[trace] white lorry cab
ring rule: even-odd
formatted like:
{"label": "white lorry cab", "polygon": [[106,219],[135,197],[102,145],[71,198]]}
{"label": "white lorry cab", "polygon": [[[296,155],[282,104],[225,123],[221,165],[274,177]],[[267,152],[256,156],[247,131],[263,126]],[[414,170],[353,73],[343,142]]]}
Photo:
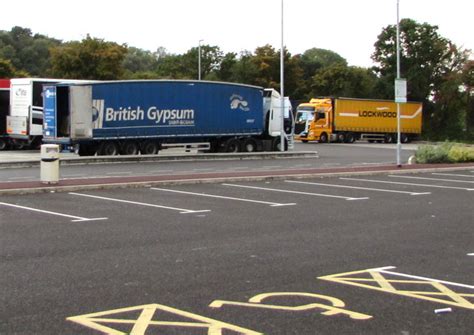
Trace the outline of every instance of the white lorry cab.
{"label": "white lorry cab", "polygon": [[64,82],[84,82],[79,80],[58,79],[36,78],[15,78],[10,80],[10,108],[6,126],[7,134],[15,146],[19,148],[28,147],[36,148],[41,144],[43,124],[43,85]]}

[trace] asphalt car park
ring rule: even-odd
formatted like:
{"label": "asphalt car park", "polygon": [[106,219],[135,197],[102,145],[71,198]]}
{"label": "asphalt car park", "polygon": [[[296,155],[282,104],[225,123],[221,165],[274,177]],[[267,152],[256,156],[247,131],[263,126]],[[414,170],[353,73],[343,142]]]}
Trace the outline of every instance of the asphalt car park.
{"label": "asphalt car park", "polygon": [[0,334],[370,334],[471,334],[474,327],[474,255],[473,231],[474,169],[452,171],[440,172],[312,178],[271,181],[162,186],[136,189],[119,189],[2,196],[0,200],[0,267],[1,307]]}

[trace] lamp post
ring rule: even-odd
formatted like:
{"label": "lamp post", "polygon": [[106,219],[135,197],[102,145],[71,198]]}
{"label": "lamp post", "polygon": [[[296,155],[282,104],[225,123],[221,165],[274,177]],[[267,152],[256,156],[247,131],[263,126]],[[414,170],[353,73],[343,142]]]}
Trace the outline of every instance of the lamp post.
{"label": "lamp post", "polygon": [[202,39],[199,40],[198,53],[198,79],[200,82],[201,78],[201,42],[204,40]]}
{"label": "lamp post", "polygon": [[[400,97],[399,87],[397,87],[400,82],[400,39],[399,16],[399,0],[397,0],[397,15],[396,38],[396,42],[397,64],[397,76],[395,82],[395,97],[397,108],[397,166],[401,168],[401,133],[400,100],[399,95]],[[406,97],[406,92],[405,95]]]}
{"label": "lamp post", "polygon": [[280,151],[284,152],[285,148],[285,143],[284,120],[285,106],[284,99],[284,0],[281,0],[281,41],[280,64],[280,85],[281,87],[280,91],[281,97],[280,96],[281,102],[281,111],[280,115],[281,119],[280,144]]}

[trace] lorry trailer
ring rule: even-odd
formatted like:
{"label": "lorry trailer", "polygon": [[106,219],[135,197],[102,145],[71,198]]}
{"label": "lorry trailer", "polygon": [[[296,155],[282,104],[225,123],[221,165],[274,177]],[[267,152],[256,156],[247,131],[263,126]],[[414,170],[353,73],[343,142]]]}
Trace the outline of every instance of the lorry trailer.
{"label": "lorry trailer", "polygon": [[0,150],[6,150],[9,146],[9,139],[6,132],[6,119],[9,111],[10,91],[10,79],[0,79]]}
{"label": "lorry trailer", "polygon": [[[339,98],[316,98],[307,103],[300,104],[297,108],[295,120],[298,131],[295,139],[304,143],[312,141],[324,142],[340,142],[351,143],[357,140],[366,139],[370,141],[382,141],[386,143],[397,142],[397,105],[394,101]],[[416,138],[421,134],[422,126],[422,104],[414,102],[400,103],[400,124],[401,142],[406,143]]]}
{"label": "lorry trailer", "polygon": [[249,85],[203,81],[159,80],[136,80],[87,83],[61,83],[46,86],[44,92],[44,117],[43,142],[59,144],[77,152],[80,156],[103,155],[118,155],[155,154],[168,145],[196,143],[208,143],[210,152],[227,152],[280,150],[281,146],[282,122],[284,122],[284,147],[286,151],[292,144],[294,126],[289,99],[285,98],[284,108],[282,112],[280,95],[277,91]]}

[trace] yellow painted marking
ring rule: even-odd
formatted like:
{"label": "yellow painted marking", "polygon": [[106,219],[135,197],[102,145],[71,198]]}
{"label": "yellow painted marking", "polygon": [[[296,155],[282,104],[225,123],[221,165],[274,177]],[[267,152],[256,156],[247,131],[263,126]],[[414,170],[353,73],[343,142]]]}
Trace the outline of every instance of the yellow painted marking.
{"label": "yellow painted marking", "polygon": [[395,291],[395,288],[391,285],[389,281],[388,281],[378,272],[377,272],[373,271],[375,272],[370,272],[371,275],[381,287],[381,288],[386,290],[389,291]]}
{"label": "yellow painted marking", "polygon": [[[377,268],[318,277],[318,279],[380,291],[409,297],[417,299],[425,300],[468,309],[474,310],[474,286],[415,276],[384,270],[387,268]],[[368,274],[373,278],[367,278]],[[403,279],[394,279],[402,277]]]}
{"label": "yellow painted marking", "polygon": [[[158,304],[150,304],[94,313],[70,317],[66,319],[84,326],[107,334],[116,335],[143,335],[149,327],[200,328],[207,330],[207,335],[222,335],[224,330],[231,331],[238,334],[249,335],[263,335],[261,333],[248,329],[202,316],[167,306]],[[191,322],[169,321],[165,321],[153,320],[157,311],[165,312],[191,320]],[[116,329],[112,328],[114,324],[131,325],[131,330],[125,333]],[[141,311],[139,317],[135,319],[124,318],[124,313],[136,312],[134,311]]]}
{"label": "yellow painted marking", "polygon": [[[245,307],[256,308],[269,309],[295,312],[300,311],[305,311],[313,309],[322,309],[321,314],[329,316],[340,314],[346,315],[353,319],[360,320],[364,320],[372,318],[372,316],[344,309],[345,304],[342,300],[329,296],[310,293],[294,292],[275,292],[273,293],[266,293],[257,295],[249,299],[249,302],[241,302],[218,300],[214,301],[208,306],[214,308],[220,308],[225,305]],[[307,297],[325,300],[327,301],[332,305],[328,305],[319,303],[314,303],[297,306],[275,305],[262,303],[264,299],[272,298],[275,297]]]}
{"label": "yellow painted marking", "polygon": [[151,307],[145,307],[140,315],[131,332],[131,333],[139,335],[144,335],[146,330],[152,319],[155,312],[155,308]]}

